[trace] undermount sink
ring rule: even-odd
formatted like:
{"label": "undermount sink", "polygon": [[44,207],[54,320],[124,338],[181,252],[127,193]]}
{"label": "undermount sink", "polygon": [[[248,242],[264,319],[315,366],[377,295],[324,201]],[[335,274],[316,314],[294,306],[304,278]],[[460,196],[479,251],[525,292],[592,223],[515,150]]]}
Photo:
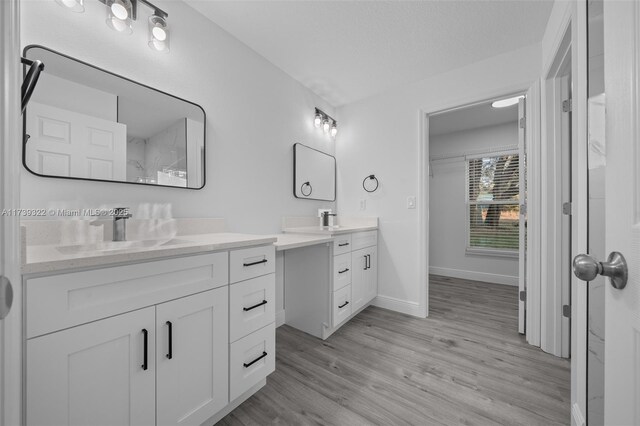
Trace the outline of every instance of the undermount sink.
{"label": "undermount sink", "polygon": [[75,254],[87,252],[104,252],[120,250],[166,246],[188,243],[190,241],[178,239],[171,239],[169,240],[160,239],[156,240],[119,241],[106,241],[89,244],[74,245],[60,246],[56,249],[63,254]]}

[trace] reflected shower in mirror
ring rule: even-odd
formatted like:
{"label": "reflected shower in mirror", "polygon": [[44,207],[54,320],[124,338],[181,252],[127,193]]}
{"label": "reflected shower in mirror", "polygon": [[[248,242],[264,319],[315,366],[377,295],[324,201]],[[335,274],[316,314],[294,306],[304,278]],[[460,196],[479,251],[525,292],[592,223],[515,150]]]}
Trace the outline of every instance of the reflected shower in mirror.
{"label": "reflected shower in mirror", "polygon": [[321,151],[296,143],[294,146],[294,194],[295,198],[328,201],[335,201],[336,197],[336,161],[334,157]]}
{"label": "reflected shower in mirror", "polygon": [[25,142],[22,161],[28,170],[39,176],[146,184],[197,189],[203,188],[205,180],[205,113],[200,106],[109,72],[40,46],[30,46],[25,49],[25,58],[43,61],[46,66],[24,116]]}

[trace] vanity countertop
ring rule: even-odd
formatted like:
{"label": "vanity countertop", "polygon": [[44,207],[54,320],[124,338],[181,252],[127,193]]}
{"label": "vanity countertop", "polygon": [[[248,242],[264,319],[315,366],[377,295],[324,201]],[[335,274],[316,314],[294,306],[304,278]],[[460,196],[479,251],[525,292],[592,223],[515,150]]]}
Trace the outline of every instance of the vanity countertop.
{"label": "vanity countertop", "polygon": [[283,231],[286,234],[310,234],[317,235],[332,236],[349,233],[375,230],[379,229],[377,225],[366,224],[362,225],[345,226],[329,227],[313,226],[284,228]]}
{"label": "vanity countertop", "polygon": [[159,258],[239,248],[273,243],[277,241],[276,236],[229,233],[212,233],[208,234],[178,236],[164,245],[160,243],[149,246],[137,246],[120,248],[116,250],[100,251],[80,251],[72,253],[63,253],[70,246],[50,245],[31,245],[26,247],[26,259],[22,266],[22,274],[29,274],[55,272],[71,269],[107,266],[114,264],[136,261],[153,260]]}
{"label": "vanity countertop", "polygon": [[290,233],[286,234],[282,234],[270,235],[278,240],[273,243],[277,251],[281,251],[291,249],[309,246],[319,244],[333,242],[333,236],[321,235],[314,235]]}

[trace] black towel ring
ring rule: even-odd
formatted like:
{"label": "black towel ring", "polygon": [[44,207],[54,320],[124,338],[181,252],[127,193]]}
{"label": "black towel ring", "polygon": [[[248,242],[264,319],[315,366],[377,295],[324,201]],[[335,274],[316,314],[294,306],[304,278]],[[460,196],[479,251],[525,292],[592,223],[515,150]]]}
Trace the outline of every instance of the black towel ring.
{"label": "black towel ring", "polygon": [[[363,185],[363,189],[367,192],[371,193],[375,192],[378,188],[379,186],[379,182],[375,175],[372,174],[364,178],[362,185]],[[372,189],[367,189],[367,188],[366,184],[367,180],[375,180],[375,187]]]}
{"label": "black towel ring", "polygon": [[[308,182],[303,183],[301,187],[301,191],[302,195],[307,196],[307,197],[311,195],[312,191],[312,187],[310,183],[310,182],[306,181]],[[308,193],[305,193],[305,189],[304,191],[305,186],[308,186],[309,188]]]}

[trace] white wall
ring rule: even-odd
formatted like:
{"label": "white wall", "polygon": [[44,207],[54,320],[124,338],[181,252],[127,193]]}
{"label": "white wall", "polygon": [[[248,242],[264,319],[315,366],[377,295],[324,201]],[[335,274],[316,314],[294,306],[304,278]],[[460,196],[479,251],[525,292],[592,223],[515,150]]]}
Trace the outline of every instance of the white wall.
{"label": "white wall", "polygon": [[[426,312],[426,300],[420,300],[422,284],[419,255],[420,243],[419,209],[407,210],[407,196],[418,196],[420,169],[419,147],[421,136],[421,111],[432,112],[478,100],[487,99],[505,93],[521,91],[539,78],[541,53],[540,45],[536,44],[455,70],[367,99],[341,107],[338,112],[341,128],[336,147],[338,162],[338,205],[340,215],[360,215],[380,216],[379,263],[379,297],[375,303],[416,315]],[[362,188],[361,183],[364,177],[374,172],[380,181],[380,189],[369,196]],[[360,200],[367,200],[367,211],[360,210]]]}
{"label": "white wall", "polygon": [[[429,192],[430,201],[429,230],[429,254],[430,272],[441,275],[492,282],[501,284],[518,285],[518,258],[483,256],[466,254],[467,238],[466,215],[466,161],[461,157],[432,162]],[[518,131],[517,122],[511,123],[466,130],[430,137],[429,148],[431,156],[474,152],[507,146],[518,146]]]}
{"label": "white wall", "polygon": [[207,171],[205,188],[200,191],[143,186],[38,178],[23,169],[21,190],[22,208],[33,208],[50,206],[93,207],[105,204],[116,204],[134,207],[141,203],[172,203],[174,217],[225,217],[232,231],[264,233],[279,231],[281,216],[314,215],[319,207],[334,207],[332,203],[295,199],[292,194],[292,146],[296,141],[333,154],[335,142],[312,126],[314,106],[333,114],[331,106],[236,39],[180,1],[156,1],[157,5],[168,12],[171,29],[171,51],[168,55],[152,51],[147,45],[147,16],[152,12],[141,5],[133,35],[125,36],[114,32],[105,25],[105,6],[97,1],[85,1],[86,12],[81,14],[71,13],[50,0],[28,0],[21,3],[21,45],[39,44],[201,105],[207,113]]}

